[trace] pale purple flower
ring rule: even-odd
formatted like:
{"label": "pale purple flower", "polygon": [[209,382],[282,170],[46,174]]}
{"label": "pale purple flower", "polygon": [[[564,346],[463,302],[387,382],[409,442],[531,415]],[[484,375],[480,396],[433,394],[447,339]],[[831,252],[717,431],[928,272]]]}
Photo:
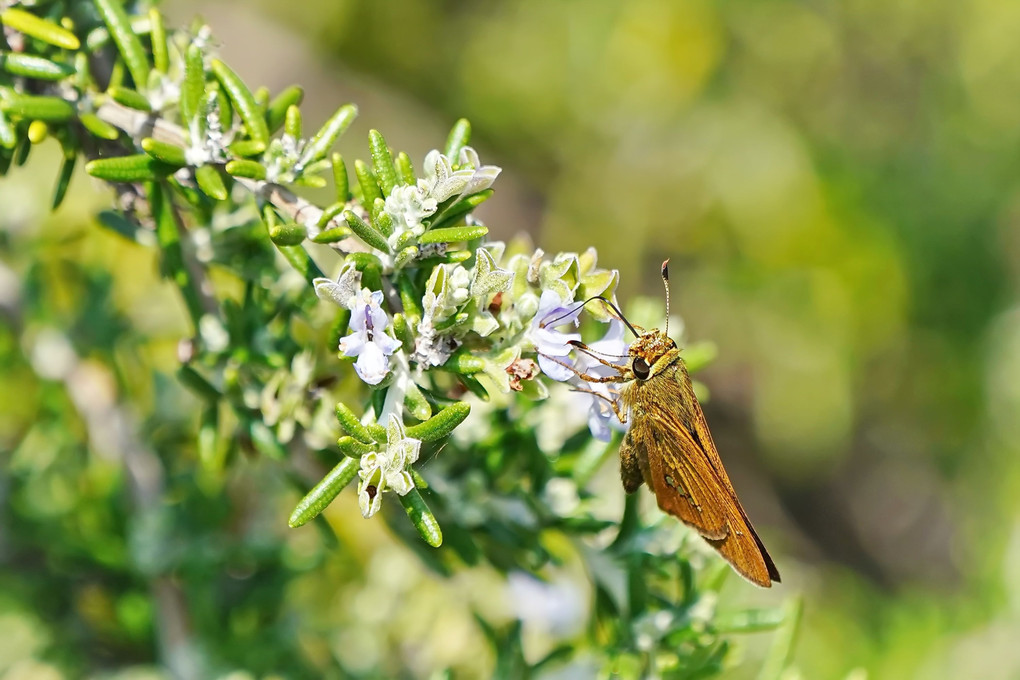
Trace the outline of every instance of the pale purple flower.
{"label": "pale purple flower", "polygon": [[389,372],[389,358],[402,344],[385,332],[392,322],[381,306],[384,294],[380,291],[371,291],[360,286],[361,275],[352,263],[345,263],[336,281],[325,278],[316,278],[313,282],[316,293],[321,299],[327,300],[351,311],[350,328],[352,332],[340,341],[339,349],[345,356],[356,357],[355,370],[363,381],[371,385],[378,385]]}
{"label": "pale purple flower", "polygon": [[558,294],[551,290],[545,290],[541,296],[538,309],[532,320],[528,335],[535,347],[542,372],[554,380],[566,381],[575,375],[565,364],[569,364],[567,357],[573,348],[569,343],[573,341],[580,341],[579,333],[567,333],[557,330],[561,326],[571,324],[576,328],[578,324],[578,316],[583,306],[576,305],[572,308],[565,307],[564,302]]}
{"label": "pale purple flower", "polygon": [[350,308],[352,312],[350,323],[351,333],[340,340],[339,349],[346,357],[357,357],[355,369],[360,378],[368,384],[375,385],[382,381],[389,372],[389,358],[402,344],[385,332],[390,324],[390,319],[381,306],[383,295],[381,291],[370,291],[364,287],[351,302]]}

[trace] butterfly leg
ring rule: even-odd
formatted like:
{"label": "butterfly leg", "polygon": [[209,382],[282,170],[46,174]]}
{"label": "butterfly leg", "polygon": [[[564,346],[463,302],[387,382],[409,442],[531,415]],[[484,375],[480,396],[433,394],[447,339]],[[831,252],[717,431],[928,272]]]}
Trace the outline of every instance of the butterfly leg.
{"label": "butterfly leg", "polygon": [[[553,356],[542,354],[543,357],[565,368],[584,381],[592,383],[613,383],[624,382],[630,379],[621,373],[617,375],[607,376],[593,376],[583,373],[573,366]],[[605,365],[615,368],[619,371],[621,367],[615,365],[604,361]]]}
{"label": "butterfly leg", "polygon": [[627,424],[627,412],[622,410],[619,405],[618,401],[611,398],[603,394],[579,385],[572,386],[572,391],[584,393],[603,400],[608,403],[619,420],[623,424]]}
{"label": "butterfly leg", "polygon": [[597,353],[582,342],[572,340],[567,343],[587,356],[605,366],[612,368],[621,373],[626,370],[626,366],[622,366],[608,361],[599,356]]}
{"label": "butterfly leg", "polygon": [[[578,378],[586,382],[597,384],[616,383],[623,382],[628,379],[621,374],[609,376],[593,376],[580,372],[573,366],[554,357],[542,355],[547,359],[562,366],[572,372]],[[608,402],[621,423],[627,423],[626,411],[621,410],[617,401],[595,391],[590,389],[585,389],[579,386],[575,386],[574,390],[591,394]],[[608,367],[615,365],[607,363]]]}

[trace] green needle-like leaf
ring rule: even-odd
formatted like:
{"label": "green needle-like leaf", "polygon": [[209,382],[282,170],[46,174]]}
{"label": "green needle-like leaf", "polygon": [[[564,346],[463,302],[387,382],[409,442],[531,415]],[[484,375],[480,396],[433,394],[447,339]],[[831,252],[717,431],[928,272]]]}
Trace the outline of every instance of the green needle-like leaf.
{"label": "green needle-like leaf", "polygon": [[422,316],[421,300],[422,295],[417,290],[413,281],[408,276],[402,276],[397,279],[396,284],[401,300],[401,304],[408,319],[416,325]]}
{"label": "green needle-like leaf", "polygon": [[272,241],[277,245],[290,246],[295,246],[301,243],[306,239],[307,235],[305,227],[295,222],[283,222],[272,226],[269,230],[269,235]]}
{"label": "green needle-like leaf", "polygon": [[260,141],[248,139],[241,139],[230,144],[229,149],[232,154],[244,158],[254,157],[262,154],[267,149],[266,144]]}
{"label": "green needle-like leaf", "polygon": [[444,154],[452,163],[456,163],[461,149],[468,144],[471,134],[471,126],[467,119],[461,118],[455,123],[448,136]]}
{"label": "green needle-like leaf", "polygon": [[758,675],[758,680],[779,680],[784,674],[789,662],[800,625],[803,607],[803,597],[794,595],[784,605],[784,619],[775,636],[771,647]]}
{"label": "green needle-like leaf", "polygon": [[414,382],[410,382],[406,390],[404,403],[411,415],[416,419],[428,422],[428,420],[432,415],[431,406],[425,396]]}
{"label": "green needle-like leaf", "polygon": [[469,414],[471,409],[470,404],[463,402],[455,402],[424,422],[407,428],[407,436],[424,441],[434,441],[448,436]]}
{"label": "green needle-like leaf", "polygon": [[418,246],[408,246],[408,247],[401,249],[394,258],[394,268],[401,269],[408,266],[416,259],[419,254],[419,250]]}
{"label": "green needle-like leaf", "polygon": [[396,338],[400,341],[406,352],[413,353],[415,348],[415,339],[412,327],[409,325],[407,317],[402,313],[394,313],[392,327]]}
{"label": "green needle-like leaf", "polygon": [[[387,238],[393,234],[395,230],[395,225],[391,215],[383,210],[378,210],[374,219],[374,224]],[[377,199],[376,206],[378,208],[380,203],[384,205],[384,203],[381,199]]]}
{"label": "green needle-like leaf", "polygon": [[431,228],[436,229],[451,226],[460,221],[464,215],[470,212],[493,195],[493,189],[487,189],[460,200],[456,203],[445,210],[442,215],[432,223]]}
{"label": "green needle-like leaf", "polygon": [[352,458],[344,458],[297,504],[288,521],[288,525],[293,528],[299,527],[317,516],[332,502],[342,489],[348,485],[357,475],[359,464],[357,460]]}
{"label": "green needle-like leaf", "polygon": [[297,271],[311,284],[315,279],[324,276],[321,270],[308,254],[302,245],[289,246],[274,244],[291,266]]}
{"label": "green needle-like leaf", "polygon": [[119,0],[93,0],[116,45],[127,67],[136,88],[142,88],[147,85],[150,67],[145,51],[138,37],[132,28],[131,22]]}
{"label": "green needle-like leaf", "polygon": [[377,198],[380,199],[384,198],[381,189],[373,171],[367,164],[360,160],[355,160],[355,173],[361,190],[362,204],[366,206],[371,206]]}
{"label": "green needle-like leaf", "polygon": [[[300,109],[297,105],[291,105],[286,109],[284,119],[284,133],[295,139],[300,139],[302,135],[302,119]],[[275,129],[271,125],[271,131]]]}
{"label": "green needle-like leaf", "polygon": [[374,440],[368,430],[349,407],[342,402],[338,402],[335,409],[337,419],[342,429],[350,436],[366,444],[371,444]]}
{"label": "green needle-like leaf", "polygon": [[369,143],[373,167],[381,189],[384,196],[389,195],[398,183],[397,171],[392,154],[383,136],[379,131],[372,129],[369,133]]}
{"label": "green needle-like leaf", "polygon": [[317,221],[317,226],[322,229],[345,210],[345,204],[341,203],[334,203],[323,210],[322,214]]}
{"label": "green needle-like leaf", "polygon": [[0,13],[0,21],[6,26],[37,39],[60,48],[71,50],[78,50],[81,46],[78,38],[71,32],[48,20],[26,11],[16,8],[10,8]]}
{"label": "green needle-like leaf", "polygon": [[[177,376],[184,385],[198,396],[206,400],[209,404],[213,404],[219,401],[223,395],[216,387],[211,384],[207,378],[200,373],[192,366],[187,364],[182,364],[177,372]],[[100,217],[111,214],[118,215],[117,213],[101,213]]]}
{"label": "green needle-like leaf", "polygon": [[436,519],[417,489],[412,489],[406,494],[398,497],[410,520],[427,544],[436,548],[440,547],[443,541],[442,532]]}
{"label": "green needle-like leaf", "polygon": [[54,192],[51,208],[55,210],[60,206],[64,199],[75,167],[78,153],[73,149],[66,149],[64,153]]}
{"label": "green needle-like leaf", "polygon": [[50,81],[60,80],[75,74],[75,69],[67,64],[55,62],[45,58],[28,54],[12,53],[0,53],[0,68],[12,75]]}
{"label": "green needle-like leaf", "polygon": [[200,460],[204,468],[208,470],[218,470],[223,462],[223,449],[219,432],[219,409],[215,403],[208,406],[203,410],[197,438],[197,446]]}
{"label": "green needle-like leaf", "polygon": [[150,26],[150,40],[152,48],[153,60],[155,70],[163,74],[168,73],[169,63],[169,56],[166,29],[162,14],[155,8],[150,8],[148,15]]}
{"label": "green needle-like leaf", "polygon": [[255,161],[247,160],[233,160],[226,163],[225,168],[226,172],[232,176],[258,180],[265,180],[267,173],[265,166]]}
{"label": "green needle-like leaf", "polygon": [[286,450],[273,431],[260,419],[251,419],[247,424],[247,429],[250,440],[256,451],[274,460],[283,460],[286,455]]}
{"label": "green needle-like leaf", "polygon": [[13,160],[16,166],[23,166],[27,161],[33,146],[33,145],[27,133],[19,137],[19,139],[13,155]]}
{"label": "green needle-like leaf", "polygon": [[399,152],[395,160],[398,176],[404,185],[415,185],[417,180],[414,172],[413,165],[409,156],[404,152]]}
{"label": "green needle-like leaf", "polygon": [[[380,274],[382,267],[382,263],[378,256],[371,253],[359,252],[355,252],[347,255],[346,261],[352,263],[357,270],[363,274],[373,270]],[[371,289],[375,290],[379,288],[373,286],[367,286]]]}
{"label": "green needle-like leaf", "polygon": [[94,177],[112,182],[127,183],[152,180],[166,176],[177,170],[176,166],[169,165],[146,154],[139,154],[127,156],[93,160],[86,164],[85,169],[87,173]]}
{"label": "green needle-like leaf", "polygon": [[387,253],[391,251],[385,237],[376,229],[364,221],[356,214],[350,210],[343,211],[343,218],[350,229],[363,241],[374,248]]}
{"label": "green needle-like leaf", "polygon": [[350,458],[361,458],[362,456],[375,450],[373,446],[369,445],[349,436],[339,437],[337,444],[342,454]]}
{"label": "green needle-like leaf", "polygon": [[457,351],[440,367],[444,370],[465,375],[470,375],[482,372],[486,366],[484,360],[471,354],[466,351]]}
{"label": "green needle-like leaf", "polygon": [[371,423],[366,426],[370,435],[375,441],[381,444],[385,444],[387,441],[387,433],[386,428],[381,425],[375,423]]}
{"label": "green needle-like leaf", "polygon": [[[191,127],[196,118],[204,108],[203,103],[206,93],[204,64],[202,51],[198,45],[190,44],[186,49],[184,75],[180,98],[181,115],[187,126]],[[199,127],[200,130],[204,130],[204,120]],[[191,140],[195,142],[199,140]]]}
{"label": "green needle-like leaf", "polygon": [[146,97],[136,90],[129,88],[119,86],[109,87],[107,92],[114,100],[127,107],[146,112],[150,112],[152,109],[150,104]]}
{"label": "green needle-like leaf", "polygon": [[66,122],[75,116],[76,111],[74,106],[69,102],[61,98],[53,96],[14,94],[5,99],[0,99],[0,111],[11,116],[47,122],[61,123]]}
{"label": "green needle-like leaf", "polygon": [[226,200],[228,196],[228,192],[218,169],[218,168],[212,165],[205,165],[198,167],[195,171],[195,175],[196,181],[199,187],[206,195],[215,200],[219,201]]}
{"label": "green needle-like leaf", "polygon": [[141,141],[142,149],[150,156],[165,163],[182,167],[186,165],[185,150],[178,146],[152,138],[146,138]]}
{"label": "green needle-like leaf", "polygon": [[418,239],[419,243],[423,244],[436,243],[448,243],[468,241],[483,237],[488,233],[487,228],[480,225],[474,226],[454,227],[429,230]]}
{"label": "green needle-like leaf", "polygon": [[472,252],[467,250],[456,250],[449,251],[443,255],[434,257],[424,258],[419,261],[419,266],[425,268],[433,266],[437,264],[457,264],[469,260],[472,256]]}
{"label": "green needle-like leaf", "polygon": [[347,227],[337,227],[322,231],[311,238],[312,242],[323,244],[337,243],[351,236],[352,232]]}
{"label": "green needle-like leaf", "polygon": [[79,115],[79,120],[86,129],[98,138],[110,141],[114,141],[118,139],[120,135],[119,129],[103,120],[94,114],[90,113],[83,113]]}
{"label": "green needle-like leaf", "polygon": [[152,245],[152,233],[150,230],[141,228],[139,224],[133,221],[126,219],[121,213],[110,210],[103,210],[97,216],[97,220],[100,225],[126,239],[132,242],[141,244]]}
{"label": "green needle-like leaf", "polygon": [[348,172],[342,156],[338,152],[331,155],[331,162],[337,199],[340,204],[345,204],[349,199],[350,193]]}
{"label": "green needle-like leaf", "polygon": [[258,108],[262,111],[264,116],[266,114],[270,100],[270,92],[267,86],[259,86],[253,94],[254,99]]}
{"label": "green needle-like leaf", "polygon": [[321,189],[326,187],[327,183],[326,179],[311,172],[306,172],[297,177],[294,181],[294,185],[310,187],[316,189]]}
{"label": "green needle-like leaf", "polygon": [[302,169],[315,162],[325,158],[336,141],[350,125],[357,115],[358,110],[356,106],[349,104],[340,107],[315,135],[308,142],[298,161],[298,167]]}
{"label": "green needle-like leaf", "polygon": [[[234,114],[234,106],[229,95],[225,91],[218,81],[214,77],[211,81],[207,81],[205,99],[210,103],[205,104],[207,110],[215,106],[215,109],[219,111],[219,115],[221,122],[221,126],[225,129],[229,129],[233,126]],[[232,144],[245,143],[256,143],[261,145],[263,149],[269,144],[260,140],[256,141],[249,138],[246,139],[242,138]],[[216,102],[213,106],[212,101]]]}
{"label": "green needle-like leaf", "polygon": [[[289,111],[293,106],[300,121],[300,112],[298,108],[303,99],[304,91],[300,86],[292,85],[283,90],[269,102],[266,112],[266,121],[270,133],[274,133],[282,127],[289,114]],[[297,134],[292,135],[296,138],[300,137],[300,127]]]}
{"label": "green needle-like leaf", "polygon": [[347,255],[346,262],[351,262],[362,275],[362,285],[372,290],[380,290],[382,287],[382,263],[377,255],[371,253],[355,252]]}
{"label": "green needle-like leaf", "polygon": [[248,132],[249,137],[254,141],[269,144],[269,133],[265,118],[252,93],[236,73],[223,62],[214,58],[211,62],[211,69],[230,98]]}

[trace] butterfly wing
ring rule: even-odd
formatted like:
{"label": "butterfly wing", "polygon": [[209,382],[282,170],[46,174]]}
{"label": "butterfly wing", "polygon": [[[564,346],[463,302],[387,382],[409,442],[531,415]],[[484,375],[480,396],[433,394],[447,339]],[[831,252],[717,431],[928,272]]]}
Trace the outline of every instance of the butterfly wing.
{"label": "butterfly wing", "polygon": [[727,518],[721,511],[722,505],[712,500],[729,495],[714,476],[705,476],[692,466],[690,457],[665,452],[677,450],[678,445],[668,433],[669,425],[660,427],[650,422],[647,416],[633,424],[621,448],[621,459],[626,460],[628,445],[639,462],[644,480],[654,493],[661,509],[681,520],[707,538],[724,539],[729,533]]}
{"label": "butterfly wing", "polygon": [[676,363],[655,377],[654,395],[648,383],[637,381],[628,386],[625,397],[636,417],[627,436],[641,464],[644,480],[654,491],[660,508],[697,530],[744,576],[756,584],[766,587],[779,579],[778,571],[743,511],[713,443],[682,360],[678,359]]}
{"label": "butterfly wing", "polygon": [[688,395],[687,399],[692,405],[692,423],[693,429],[689,431],[694,437],[700,449],[704,452],[716,473],[727,487],[732,495],[734,503],[741,515],[743,522],[758,548],[759,552],[765,563],[770,579],[775,582],[781,582],[780,575],[776,566],[760,538],[757,534],[738,499],[734,489],[723,466],[722,461],[715,446],[702,409],[694,393],[692,383],[683,360],[679,361],[678,368],[679,378],[678,382]]}

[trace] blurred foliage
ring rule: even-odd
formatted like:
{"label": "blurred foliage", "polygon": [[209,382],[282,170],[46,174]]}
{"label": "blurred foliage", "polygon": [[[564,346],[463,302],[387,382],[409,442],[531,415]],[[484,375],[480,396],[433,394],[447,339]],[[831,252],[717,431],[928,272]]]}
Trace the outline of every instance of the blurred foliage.
{"label": "blurred foliage", "polygon": [[[794,659],[803,677],[928,678],[1010,678],[1020,671],[1020,596],[1015,565],[1020,559],[1020,267],[1020,6],[1005,2],[713,1],[426,3],[411,0],[266,2],[202,3],[223,42],[263,54],[288,48],[256,34],[231,34],[217,16],[243,17],[257,5],[292,28],[294,44],[311,39],[376,89],[416,99],[405,116],[433,128],[463,114],[473,120],[486,158],[497,157],[533,207],[522,223],[547,250],[591,244],[622,272],[622,298],[635,293],[640,270],[646,291],[658,294],[657,263],[672,256],[675,301],[693,338],[713,337],[721,353],[704,377],[713,394],[707,409],[720,450],[755,519],[783,544],[784,589],[805,592],[804,623]],[[0,552],[18,556],[17,568],[0,571],[0,658],[44,678],[32,656],[58,636],[95,655],[89,666],[148,654],[150,588],[143,574],[124,573],[125,555],[185,551],[199,565],[225,565],[202,630],[257,672],[275,667],[269,654],[299,651],[312,664],[338,654],[355,669],[379,656],[385,621],[362,619],[344,635],[331,634],[334,617],[359,611],[372,592],[397,592],[427,582],[414,606],[443,613],[434,622],[402,617],[395,599],[383,610],[393,626],[424,641],[406,653],[441,667],[482,641],[462,598],[498,587],[486,572],[444,583],[405,559],[390,538],[364,530],[352,498],[342,495],[324,516],[342,543],[372,548],[371,563],[327,546],[334,532],[286,532],[275,520],[296,498],[255,459],[219,487],[174,466],[197,456],[187,443],[199,422],[174,420],[188,398],[173,382],[151,376],[172,373],[183,310],[138,250],[83,228],[81,192],[51,220],[25,210],[34,181],[4,182],[3,259],[34,266],[1,271],[6,287],[20,285],[31,315],[0,327],[0,445],[19,484],[32,482],[32,493],[13,493],[11,480],[0,486],[6,514]],[[72,331],[78,355],[113,366],[124,391],[118,398],[142,415],[142,430],[174,480],[176,517],[138,518],[127,514],[123,470],[86,449],[86,424],[71,418],[67,389],[38,378],[19,343],[49,327]],[[235,512],[219,520],[232,531],[206,537],[199,532],[217,495],[228,497]],[[294,637],[296,611],[312,609],[319,630]],[[232,549],[237,532],[277,547]],[[112,353],[108,338],[124,323],[136,330]],[[74,575],[71,588],[53,589],[46,572]],[[224,615],[212,605],[226,603],[259,602]],[[208,584],[198,565],[180,578]],[[284,588],[275,578],[283,569],[298,575]],[[185,548],[170,539],[177,531],[195,540]],[[750,637],[747,656],[765,654]],[[513,627],[489,632],[512,639]],[[749,663],[729,673],[747,678]]]}

